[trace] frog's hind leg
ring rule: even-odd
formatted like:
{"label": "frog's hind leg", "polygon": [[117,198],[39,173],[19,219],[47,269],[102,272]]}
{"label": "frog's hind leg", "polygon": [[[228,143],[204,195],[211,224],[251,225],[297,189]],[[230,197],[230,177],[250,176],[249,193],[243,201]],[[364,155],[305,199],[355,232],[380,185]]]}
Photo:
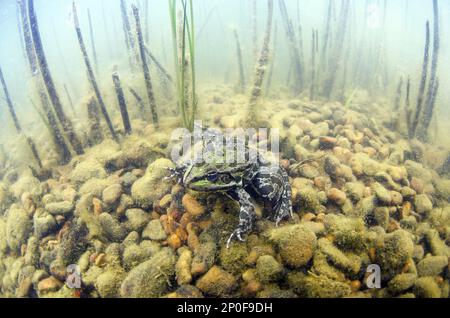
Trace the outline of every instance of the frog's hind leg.
{"label": "frog's hind leg", "polygon": [[255,209],[254,205],[250,202],[250,195],[243,189],[241,188],[228,192],[228,195],[240,203],[239,225],[233,232],[230,236],[227,242],[227,248],[229,247],[232,240],[236,238],[240,241],[244,241],[242,236],[250,232],[252,228],[256,218]]}
{"label": "frog's hind leg", "polygon": [[289,182],[289,178],[287,172],[282,168],[281,173],[283,181],[283,191],[275,207],[275,211],[274,220],[277,226],[282,220],[293,217],[293,214],[291,198],[292,193],[291,186]]}

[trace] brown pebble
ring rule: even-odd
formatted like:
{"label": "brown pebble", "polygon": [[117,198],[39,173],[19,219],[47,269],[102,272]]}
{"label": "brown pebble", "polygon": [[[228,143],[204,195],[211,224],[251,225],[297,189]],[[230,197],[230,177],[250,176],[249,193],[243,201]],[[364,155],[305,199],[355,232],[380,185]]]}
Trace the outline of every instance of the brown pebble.
{"label": "brown pebble", "polygon": [[182,199],[182,203],[187,213],[194,217],[198,217],[206,212],[206,209],[192,196],[188,194],[185,194]]}
{"label": "brown pebble", "polygon": [[333,137],[325,136],[319,138],[319,144],[321,149],[330,149],[334,148],[337,142],[337,139]]}
{"label": "brown pebble", "polygon": [[352,291],[355,292],[359,291],[359,290],[361,287],[361,282],[358,280],[353,280],[355,281],[351,281],[350,286]]}
{"label": "brown pebble", "polygon": [[336,188],[331,188],[331,189],[327,191],[327,198],[334,203],[341,206],[346,202],[346,193]]}
{"label": "brown pebble", "polygon": [[63,285],[63,283],[52,276],[49,277],[42,280],[38,283],[38,288],[39,293],[43,293],[52,292],[59,290]]}
{"label": "brown pebble", "polygon": [[245,294],[249,296],[254,295],[262,289],[262,287],[261,283],[255,280],[252,280],[254,281],[250,281],[245,287],[244,290]]}
{"label": "brown pebble", "polygon": [[176,234],[172,234],[167,240],[168,245],[173,249],[176,250],[182,245],[181,239]]}

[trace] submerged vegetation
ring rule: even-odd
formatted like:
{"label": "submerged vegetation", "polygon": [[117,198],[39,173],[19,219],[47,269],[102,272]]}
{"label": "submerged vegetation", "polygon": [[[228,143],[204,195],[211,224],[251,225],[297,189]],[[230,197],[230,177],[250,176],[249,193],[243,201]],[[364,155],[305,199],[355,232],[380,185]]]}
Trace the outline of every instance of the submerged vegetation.
{"label": "submerged vegetation", "polygon": [[[449,64],[448,3],[442,0],[392,1],[327,0],[315,1],[291,0],[242,1],[176,0],[158,1],[136,0],[60,0],[50,4],[42,0],[22,0],[0,5],[1,28],[0,43],[0,172],[0,297],[414,297],[450,297],[450,217],[449,78],[444,67]],[[172,135],[181,126],[193,131],[196,120],[201,120],[204,128],[214,127],[235,132],[241,128],[268,128],[279,136],[280,157],[278,174],[268,169],[260,189],[276,188],[279,175],[292,190],[284,195],[293,206],[292,217],[277,224],[265,218],[276,208],[257,196],[255,224],[241,242],[227,240],[236,228],[249,220],[229,195],[243,187],[243,172],[226,162],[223,168],[212,165],[189,167],[194,179],[200,179],[206,189],[228,189],[226,195],[220,191],[197,192],[169,180],[178,163],[171,155],[178,146]],[[367,280],[367,269],[374,264],[381,266],[380,288],[371,288]],[[81,284],[73,288],[68,280],[72,264],[81,274]],[[263,147],[273,141],[261,131],[251,136]],[[61,18],[69,8],[69,19]]]}
{"label": "submerged vegetation", "polygon": [[198,104],[196,89],[195,42],[195,29],[193,7],[192,0],[182,0],[180,14],[178,15],[176,0],[169,0],[169,10],[171,25],[174,62],[176,78],[177,100],[182,118],[182,121],[185,127],[191,130],[194,128],[194,122]]}

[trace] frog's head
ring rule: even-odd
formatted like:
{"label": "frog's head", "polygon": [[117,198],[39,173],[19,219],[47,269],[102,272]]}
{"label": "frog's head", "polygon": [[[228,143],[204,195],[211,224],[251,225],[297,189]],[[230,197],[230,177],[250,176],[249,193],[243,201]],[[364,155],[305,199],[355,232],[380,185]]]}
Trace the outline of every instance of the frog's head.
{"label": "frog's head", "polygon": [[202,192],[215,191],[226,191],[241,186],[242,180],[239,175],[233,175],[233,171],[225,168],[212,165],[205,165],[192,165],[186,172],[183,179],[183,182],[186,187],[193,190]]}

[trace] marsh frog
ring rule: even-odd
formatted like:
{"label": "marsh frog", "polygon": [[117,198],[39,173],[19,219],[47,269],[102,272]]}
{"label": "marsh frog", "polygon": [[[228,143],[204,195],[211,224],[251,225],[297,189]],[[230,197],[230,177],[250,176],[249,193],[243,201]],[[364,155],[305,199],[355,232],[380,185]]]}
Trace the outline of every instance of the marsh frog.
{"label": "marsh frog", "polygon": [[[176,168],[171,169],[171,177],[175,177],[178,183],[191,190],[202,192],[220,192],[240,203],[239,224],[230,236],[227,242],[227,247],[234,238],[244,242],[243,236],[252,230],[256,218],[255,207],[250,198],[261,199],[271,207],[272,214],[269,218],[278,224],[281,220],[292,216],[291,189],[288,175],[284,168],[265,159],[261,153],[257,152],[253,160],[246,160],[244,163],[226,162],[222,155],[215,151],[218,144],[210,140],[202,145],[203,160],[196,162],[190,160],[177,164]],[[250,153],[248,147],[245,147],[245,155],[247,159]]]}

